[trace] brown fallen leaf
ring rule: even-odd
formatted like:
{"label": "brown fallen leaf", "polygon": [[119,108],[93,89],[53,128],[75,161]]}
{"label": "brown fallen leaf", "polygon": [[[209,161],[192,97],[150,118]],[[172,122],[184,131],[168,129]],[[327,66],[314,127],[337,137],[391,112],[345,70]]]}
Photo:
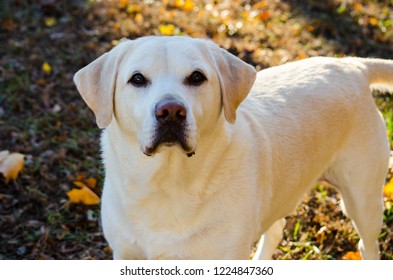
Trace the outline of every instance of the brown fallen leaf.
{"label": "brown fallen leaf", "polygon": [[85,173],[81,173],[77,175],[75,181],[82,181],[86,179],[86,174]]}
{"label": "brown fallen leaf", "polygon": [[95,178],[88,178],[84,180],[85,184],[91,189],[94,189],[96,187],[97,183],[97,179]]}
{"label": "brown fallen leaf", "polygon": [[6,185],[7,184],[8,184],[10,180],[15,180],[20,172],[23,171],[25,159],[24,161],[24,155],[20,153],[11,153],[8,151],[1,151],[0,154],[0,173],[2,173],[5,178]]}
{"label": "brown fallen leaf", "polygon": [[259,14],[259,18],[263,21],[265,21],[269,19],[270,17],[270,13],[267,9],[266,11],[264,11]]}

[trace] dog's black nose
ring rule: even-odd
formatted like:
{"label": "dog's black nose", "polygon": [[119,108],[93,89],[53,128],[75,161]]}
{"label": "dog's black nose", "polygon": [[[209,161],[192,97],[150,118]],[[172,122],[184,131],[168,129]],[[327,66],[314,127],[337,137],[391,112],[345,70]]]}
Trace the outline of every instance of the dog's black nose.
{"label": "dog's black nose", "polygon": [[164,100],[160,102],[156,105],[155,111],[155,115],[157,120],[164,124],[169,123],[179,123],[183,122],[186,118],[187,114],[187,111],[185,107],[182,103],[178,101],[173,99],[168,99],[170,100]]}

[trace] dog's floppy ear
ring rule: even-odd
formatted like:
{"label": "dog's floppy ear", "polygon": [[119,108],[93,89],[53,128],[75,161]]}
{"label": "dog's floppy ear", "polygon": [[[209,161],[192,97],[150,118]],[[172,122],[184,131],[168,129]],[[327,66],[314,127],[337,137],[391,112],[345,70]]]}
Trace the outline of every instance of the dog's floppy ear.
{"label": "dog's floppy ear", "polygon": [[246,97],[250,90],[256,78],[256,70],[250,65],[244,62],[240,59],[221,48],[215,47],[213,50],[213,56],[220,83],[221,93],[225,117],[228,122],[232,124],[236,121],[236,110],[240,104]]}
{"label": "dog's floppy ear", "polygon": [[113,99],[116,88],[116,82],[118,70],[118,65],[121,58],[119,45],[112,50],[104,54],[77,72],[74,76],[74,82],[76,85],[78,90],[86,103],[94,113],[98,127],[103,128],[107,127],[111,123],[113,111]]}

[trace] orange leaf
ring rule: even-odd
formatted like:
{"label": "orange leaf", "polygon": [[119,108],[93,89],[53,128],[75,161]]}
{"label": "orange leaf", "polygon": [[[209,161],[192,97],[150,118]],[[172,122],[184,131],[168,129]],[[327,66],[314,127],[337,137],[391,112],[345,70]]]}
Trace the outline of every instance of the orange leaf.
{"label": "orange leaf", "polygon": [[116,22],[113,27],[114,27],[115,30],[119,30],[121,27],[121,25],[117,22]]}
{"label": "orange leaf", "polygon": [[264,21],[269,19],[270,17],[270,12],[267,10],[262,12],[259,14],[260,19]]}
{"label": "orange leaf", "polygon": [[125,9],[128,5],[128,0],[119,0],[118,7],[121,9]]}
{"label": "orange leaf", "polygon": [[193,10],[195,6],[194,2],[191,0],[186,0],[184,4],[183,9],[184,11],[189,12]]}
{"label": "orange leaf", "polygon": [[369,23],[374,26],[378,25],[378,19],[374,17],[372,17],[369,19]]}
{"label": "orange leaf", "polygon": [[83,183],[83,182],[77,181],[72,182],[75,183],[73,184],[80,188],[83,188],[87,186]]}
{"label": "orange leaf", "polygon": [[312,32],[315,30],[315,27],[311,25],[306,25],[306,27],[305,27],[307,31]]}
{"label": "orange leaf", "polygon": [[84,180],[85,184],[90,188],[92,189],[96,187],[97,181],[97,179],[93,178],[86,178],[88,179]]}
{"label": "orange leaf", "polygon": [[134,18],[135,22],[140,25],[143,23],[144,19],[141,13],[137,13]]}
{"label": "orange leaf", "polygon": [[261,1],[260,1],[253,5],[253,9],[261,9],[265,8],[269,6],[268,2],[265,0]]}
{"label": "orange leaf", "polygon": [[100,198],[84,184],[81,182],[77,181],[73,183],[80,188],[74,188],[70,191],[66,193],[70,201],[74,203],[81,203],[87,205],[95,205],[99,203],[100,203]]}
{"label": "orange leaf", "polygon": [[347,252],[342,258],[344,260],[360,260],[362,259],[359,251],[355,252],[349,251],[351,252]]}
{"label": "orange leaf", "polygon": [[0,154],[0,172],[4,175],[6,183],[7,184],[11,179],[14,180],[16,179],[19,173],[23,170],[24,166],[24,155],[19,153],[9,153],[9,151],[1,151]]}
{"label": "orange leaf", "polygon": [[86,179],[86,174],[85,173],[81,173],[77,175],[76,180],[77,181],[82,181]]}
{"label": "orange leaf", "polygon": [[387,197],[393,196],[393,176],[390,181],[384,186],[384,195]]}
{"label": "orange leaf", "polygon": [[363,6],[361,4],[357,3],[355,3],[354,6],[354,10],[358,11],[362,11],[363,10]]}
{"label": "orange leaf", "polygon": [[108,246],[107,246],[103,248],[103,251],[107,253],[112,254],[113,253],[112,249]]}
{"label": "orange leaf", "polygon": [[132,14],[137,13],[141,11],[141,7],[135,4],[132,4],[127,7],[127,11],[125,11],[129,14]]}
{"label": "orange leaf", "polygon": [[175,3],[175,7],[180,8],[184,6],[184,0],[176,0]]}
{"label": "orange leaf", "polygon": [[296,60],[301,60],[307,57],[305,52],[302,51],[302,52],[297,55]]}

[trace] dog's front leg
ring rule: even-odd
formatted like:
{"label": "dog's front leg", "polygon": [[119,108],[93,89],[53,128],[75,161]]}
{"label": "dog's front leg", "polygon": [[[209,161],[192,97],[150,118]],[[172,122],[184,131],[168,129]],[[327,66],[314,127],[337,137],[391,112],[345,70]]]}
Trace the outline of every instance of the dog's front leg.
{"label": "dog's front leg", "polygon": [[258,245],[257,250],[253,258],[255,260],[261,260],[272,259],[272,257],[273,253],[280,241],[282,237],[282,235],[283,229],[286,223],[285,218],[278,220],[262,235]]}

